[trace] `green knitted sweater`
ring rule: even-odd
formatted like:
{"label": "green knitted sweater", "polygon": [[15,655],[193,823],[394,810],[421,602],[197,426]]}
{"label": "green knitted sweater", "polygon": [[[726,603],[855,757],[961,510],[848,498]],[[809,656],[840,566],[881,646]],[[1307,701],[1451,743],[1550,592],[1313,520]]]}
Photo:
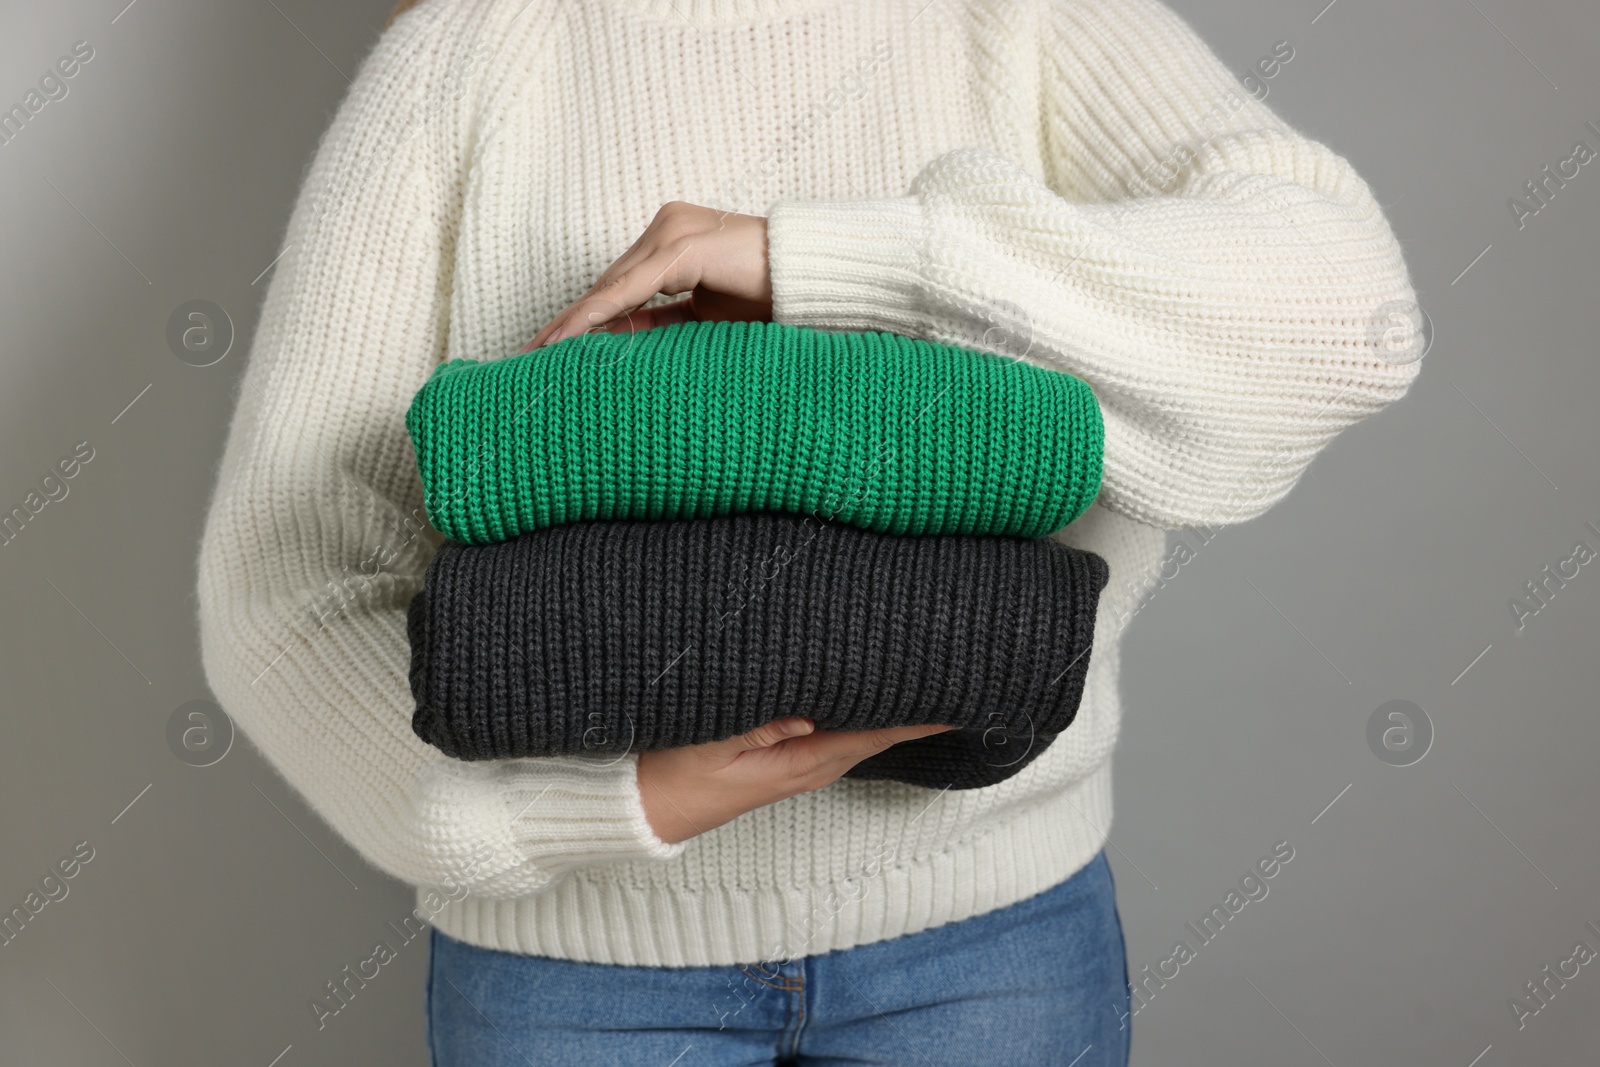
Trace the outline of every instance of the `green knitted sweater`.
{"label": "green knitted sweater", "polygon": [[495,361],[451,360],[438,367],[413,399],[407,415],[431,523],[449,539],[470,544],[500,542],[538,528],[591,519],[680,519],[759,511],[805,513],[891,534],[1047,535],[1081,515],[1099,492],[1103,441],[1101,413],[1090,387],[1079,378],[986,353],[880,332],[840,333],[774,323],[694,322],[623,334],[593,333]]}

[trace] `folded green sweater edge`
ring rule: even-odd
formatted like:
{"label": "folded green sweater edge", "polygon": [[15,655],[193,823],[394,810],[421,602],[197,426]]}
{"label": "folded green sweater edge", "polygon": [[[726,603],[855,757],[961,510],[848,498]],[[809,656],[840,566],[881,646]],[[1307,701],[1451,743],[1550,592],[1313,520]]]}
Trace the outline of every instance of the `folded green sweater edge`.
{"label": "folded green sweater edge", "polygon": [[551,525],[596,519],[688,519],[760,511],[808,514],[881,533],[1046,536],[1081,516],[1099,493],[1105,425],[1090,385],[1074,376],[985,352],[883,332],[835,332],[770,322],[691,322],[631,333],[593,333],[497,360],[452,359],[435,368],[406,411],[430,522],[448,538],[464,544],[491,544]]}

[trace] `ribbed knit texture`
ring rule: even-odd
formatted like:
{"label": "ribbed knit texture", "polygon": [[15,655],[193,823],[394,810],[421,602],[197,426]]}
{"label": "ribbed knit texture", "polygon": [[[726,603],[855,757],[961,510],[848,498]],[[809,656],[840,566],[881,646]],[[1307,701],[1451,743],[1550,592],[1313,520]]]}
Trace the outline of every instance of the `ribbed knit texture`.
{"label": "ribbed knit texture", "polygon": [[[433,919],[441,931],[487,947],[614,963],[723,964],[847,948],[965,918],[1053,886],[1087,863],[1114,830],[1110,758],[1120,729],[1120,639],[1163,565],[1163,527],[1224,526],[1260,516],[1295,485],[1329,439],[1404,396],[1422,363],[1392,361],[1375,319],[1386,302],[1415,300],[1400,247],[1368,185],[1344,157],[1298,132],[1248,93],[1188,25],[1155,0],[611,0],[550,4],[510,0],[424,0],[387,31],[359,70],[311,164],[270,273],[202,542],[197,591],[204,670],[221,706],[302,800],[369,864],[405,882],[466,892]],[[514,352],[626,251],[664,202],[676,199],[767,216],[775,318],[800,327],[903,333],[1065,370],[1092,385],[1106,426],[1102,486],[1094,506],[1052,538],[1095,552],[1110,565],[1082,701],[1072,726],[1021,772],[989,788],[937,793],[896,782],[848,778],[755,810],[686,843],[654,837],[639,801],[635,756],[455,761],[415,736],[405,615],[434,550],[404,416],[414,395],[443,360]]]}
{"label": "ribbed knit texture", "polygon": [[594,333],[489,363],[458,358],[440,366],[414,399],[407,416],[432,524],[453,541],[478,544],[502,541],[541,527],[587,519],[688,518],[767,510],[805,513],[894,534],[999,534],[1040,538],[1081,515],[1099,490],[1103,429],[1094,395],[1083,380],[991,354],[879,332],[834,333],[768,322],[693,322],[628,333]]}
{"label": "ribbed knit texture", "polygon": [[784,515],[756,514],[702,520],[565,524],[490,546],[443,545],[432,561],[409,613],[416,733],[450,755],[468,760],[557,755],[615,755],[722,740],[786,715],[810,716],[820,729],[855,730],[935,722],[965,729],[899,744],[854,766],[849,775],[966,790],[992,784],[1017,772],[1074,719],[1089,663],[1096,605],[1109,574],[1104,559],[1053,540],[962,536],[896,537]]}

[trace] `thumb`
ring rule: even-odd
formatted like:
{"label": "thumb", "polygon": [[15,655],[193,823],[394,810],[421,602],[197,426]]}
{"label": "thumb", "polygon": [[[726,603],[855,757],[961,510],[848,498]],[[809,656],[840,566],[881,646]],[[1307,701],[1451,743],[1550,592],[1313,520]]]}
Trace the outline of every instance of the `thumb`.
{"label": "thumb", "polygon": [[770,747],[790,738],[812,733],[815,729],[815,723],[808,718],[791,716],[772,721],[744,734],[728,739],[725,743],[735,752]]}

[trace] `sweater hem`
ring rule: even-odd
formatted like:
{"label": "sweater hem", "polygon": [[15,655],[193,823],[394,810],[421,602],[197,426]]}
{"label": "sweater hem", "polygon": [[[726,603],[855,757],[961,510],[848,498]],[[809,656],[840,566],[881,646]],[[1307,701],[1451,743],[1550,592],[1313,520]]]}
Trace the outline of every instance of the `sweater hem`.
{"label": "sweater hem", "polygon": [[890,855],[880,869],[830,883],[797,887],[695,888],[676,886],[641,891],[604,870],[581,871],[538,893],[502,900],[467,897],[440,910],[433,921],[441,933],[482,948],[582,962],[655,967],[724,966],[785,960],[837,951],[939,927],[1016,903],[1053,887],[1079,871],[1105,846],[1112,813],[1110,759],[1086,776],[1004,822],[913,861],[896,863]]}

